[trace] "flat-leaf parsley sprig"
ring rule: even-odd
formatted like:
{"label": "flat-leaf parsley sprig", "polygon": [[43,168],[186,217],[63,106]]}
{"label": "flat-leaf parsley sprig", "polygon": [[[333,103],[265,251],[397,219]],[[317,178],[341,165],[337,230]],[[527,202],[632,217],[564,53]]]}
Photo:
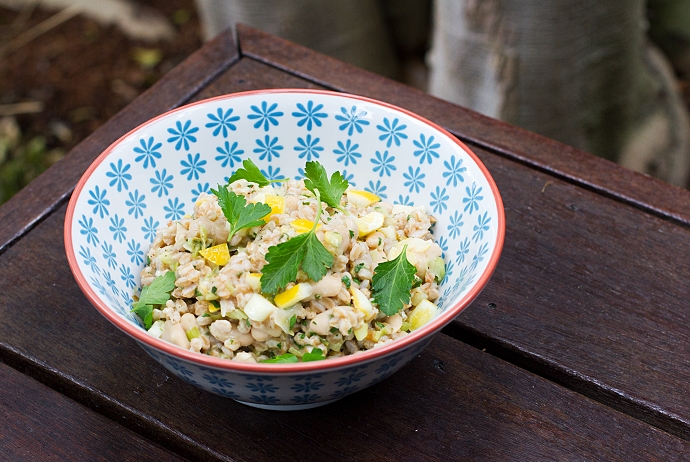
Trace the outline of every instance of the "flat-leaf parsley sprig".
{"label": "flat-leaf parsley sprig", "polygon": [[241,229],[265,225],[266,223],[263,218],[270,213],[272,209],[269,205],[259,202],[247,204],[246,198],[231,191],[225,186],[219,185],[217,190],[211,189],[211,191],[218,199],[218,203],[230,225],[230,229],[227,241],[230,242],[235,233]]}
{"label": "flat-leaf parsley sprig", "polygon": [[295,281],[300,267],[312,280],[318,281],[325,275],[334,262],[334,258],[321,242],[316,235],[316,230],[322,212],[322,208],[319,190],[316,188],[317,204],[317,211],[313,226],[308,232],[296,236],[275,246],[270,247],[265,258],[268,263],[262,268],[261,285],[263,293],[274,294],[279,290],[285,288],[288,283]]}
{"label": "flat-leaf parsley sprig", "polygon": [[306,187],[315,194],[317,201],[317,211],[312,228],[307,232],[296,236],[275,246],[271,246],[266,256],[267,263],[262,270],[261,284],[263,293],[273,294],[295,280],[298,272],[301,268],[313,281],[319,281],[327,272],[334,262],[334,258],[317,237],[316,231],[322,212],[322,201],[331,207],[341,209],[340,201],[344,192],[348,186],[348,182],[340,172],[335,172],[329,180],[326,170],[321,164],[315,161],[308,161],[305,166],[305,175],[304,182]]}
{"label": "flat-leaf parsley sprig", "polygon": [[305,174],[304,183],[306,188],[316,195],[316,190],[319,191],[321,200],[331,207],[342,210],[340,203],[342,197],[349,184],[348,180],[345,179],[339,171],[333,173],[329,181],[327,173],[325,169],[319,162],[313,161],[308,161],[305,166]]}
{"label": "flat-leaf parsley sprig", "polygon": [[415,281],[416,267],[409,262],[406,254],[407,244],[405,244],[401,252],[395,259],[385,262],[380,263],[376,266],[374,274],[372,278],[373,297],[380,310],[388,316],[398,313],[404,306],[410,302],[412,287]]}
{"label": "flat-leaf parsley sprig", "polygon": [[159,276],[148,286],[143,287],[138,300],[133,306],[131,311],[138,315],[144,323],[145,328],[148,330],[151,326],[153,321],[152,316],[154,305],[164,305],[170,298],[170,293],[175,287],[176,276],[174,271],[168,271],[163,275]]}
{"label": "flat-leaf parsley sprig", "polygon": [[251,183],[255,183],[262,187],[266,186],[272,183],[283,182],[288,180],[288,178],[284,178],[271,180],[267,179],[264,175],[251,159],[245,159],[243,162],[243,168],[240,168],[235,171],[228,180],[228,184],[240,179],[244,179]]}

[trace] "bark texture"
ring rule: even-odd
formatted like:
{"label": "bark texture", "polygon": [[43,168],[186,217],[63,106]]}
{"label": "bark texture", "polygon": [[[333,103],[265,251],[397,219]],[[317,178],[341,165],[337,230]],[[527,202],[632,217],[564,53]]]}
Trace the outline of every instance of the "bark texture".
{"label": "bark texture", "polygon": [[687,186],[690,146],[688,115],[675,88],[673,76],[663,57],[648,45],[645,33],[645,3],[641,0],[624,0],[604,2],[593,0],[563,0],[548,2],[532,0],[436,0],[434,7],[432,48],[428,56],[430,68],[429,92],[443,98],[653,175],[675,184]]}
{"label": "bark texture", "polygon": [[243,23],[300,44],[342,60],[383,75],[395,78],[399,76],[399,66],[394,47],[392,34],[388,30],[386,12],[378,0],[235,0],[196,0],[206,39],[212,38],[229,27],[234,29],[236,23]]}

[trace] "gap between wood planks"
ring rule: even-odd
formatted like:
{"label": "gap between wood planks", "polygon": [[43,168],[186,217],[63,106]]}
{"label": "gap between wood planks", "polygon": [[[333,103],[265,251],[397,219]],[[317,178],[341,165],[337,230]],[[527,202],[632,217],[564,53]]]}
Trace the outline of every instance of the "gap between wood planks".
{"label": "gap between wood planks", "polygon": [[556,364],[532,354],[517,347],[489,337],[454,320],[442,330],[443,334],[480,350],[545,379],[634,418],[684,440],[690,441],[690,425],[678,416],[667,412],[652,403],[646,403],[611,387],[604,386],[592,378],[579,374],[575,371],[565,369]]}

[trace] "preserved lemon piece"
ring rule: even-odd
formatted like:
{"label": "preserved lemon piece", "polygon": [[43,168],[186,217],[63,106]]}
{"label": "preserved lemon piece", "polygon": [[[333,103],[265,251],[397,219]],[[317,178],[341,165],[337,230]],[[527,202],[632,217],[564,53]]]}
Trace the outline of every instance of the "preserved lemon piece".
{"label": "preserved lemon piece", "polygon": [[[291,222],[290,221],[290,226],[297,231],[298,234],[302,234],[310,231],[314,226],[314,222],[309,220],[299,218]],[[321,226],[319,222],[316,227],[317,230]]]}
{"label": "preserved lemon piece", "polygon": [[244,308],[244,312],[250,320],[258,322],[264,322],[276,308],[273,304],[261,295],[254,293],[247,302]]}
{"label": "preserved lemon piece", "polygon": [[374,308],[371,302],[363,292],[359,289],[353,286],[350,290],[355,308],[364,314],[364,319],[367,321],[373,318],[376,314],[376,308]]}
{"label": "preserved lemon piece", "polygon": [[357,340],[360,341],[366,338],[368,334],[368,323],[364,322],[361,324],[356,328],[355,328],[353,332]]}
{"label": "preserved lemon piece", "polygon": [[227,264],[230,258],[229,250],[226,242],[199,251],[199,255],[200,254],[210,262],[219,266],[223,266]]}
{"label": "preserved lemon piece", "polygon": [[429,321],[436,316],[439,311],[437,305],[425,299],[420,302],[412,311],[408,319],[410,326],[410,330],[415,330],[429,322]]}
{"label": "preserved lemon piece", "polygon": [[348,202],[356,206],[361,208],[366,207],[380,201],[381,199],[380,197],[370,192],[362,190],[357,190],[351,189],[346,191]]}
{"label": "preserved lemon piece", "polygon": [[271,207],[271,212],[264,217],[263,218],[266,222],[272,215],[284,213],[285,209],[285,199],[283,196],[271,195],[266,195],[264,201],[268,205]]}
{"label": "preserved lemon piece", "polygon": [[312,294],[311,284],[305,283],[300,283],[295,285],[291,288],[275,296],[274,301],[277,307],[282,308],[287,308],[306,298]]}
{"label": "preserved lemon piece", "polygon": [[383,226],[384,222],[384,217],[382,213],[376,212],[371,212],[359,218],[355,218],[356,223],[359,231],[359,236],[365,236],[375,231]]}
{"label": "preserved lemon piece", "polygon": [[260,280],[261,280],[262,273],[247,273],[245,276],[245,281],[250,287],[253,291],[258,292],[259,292],[261,288],[261,284]]}

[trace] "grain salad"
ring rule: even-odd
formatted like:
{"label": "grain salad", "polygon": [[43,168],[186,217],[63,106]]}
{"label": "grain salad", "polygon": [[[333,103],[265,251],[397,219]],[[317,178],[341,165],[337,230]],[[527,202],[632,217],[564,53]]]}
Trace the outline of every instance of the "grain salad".
{"label": "grain salad", "polygon": [[432,240],[431,228],[435,219],[421,207],[387,203],[371,192],[353,189],[338,171],[329,177],[319,162],[307,162],[304,180],[268,180],[249,159],[230,178],[229,182],[197,197],[192,214],[170,222],[159,230],[148,252],[146,265],[141,272],[142,291],[132,307],[150,334],[188,350],[235,361],[279,363],[316,360],[354,354],[399,339],[426,323],[438,313],[439,284],[445,273],[441,247]]}

